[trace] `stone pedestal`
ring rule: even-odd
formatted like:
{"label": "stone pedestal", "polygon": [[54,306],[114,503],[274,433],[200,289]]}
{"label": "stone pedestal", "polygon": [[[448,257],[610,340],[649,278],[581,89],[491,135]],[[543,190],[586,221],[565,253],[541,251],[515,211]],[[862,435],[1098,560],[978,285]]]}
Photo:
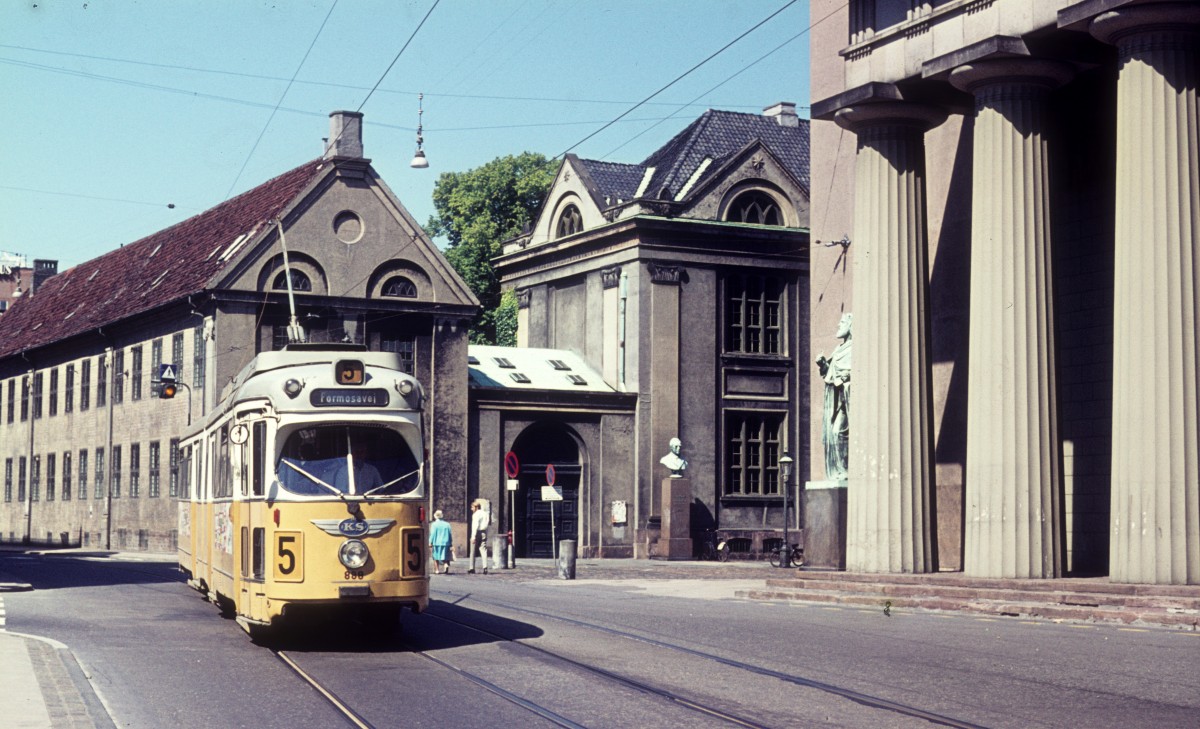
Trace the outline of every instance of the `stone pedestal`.
{"label": "stone pedestal", "polygon": [[656,556],[671,560],[684,560],[693,558],[692,543],[690,536],[690,511],[692,496],[690,478],[666,478],[661,481],[661,529]]}
{"label": "stone pedestal", "polygon": [[845,482],[825,481],[807,482],[802,497],[804,519],[803,540],[806,568],[844,570],[846,566],[847,490]]}

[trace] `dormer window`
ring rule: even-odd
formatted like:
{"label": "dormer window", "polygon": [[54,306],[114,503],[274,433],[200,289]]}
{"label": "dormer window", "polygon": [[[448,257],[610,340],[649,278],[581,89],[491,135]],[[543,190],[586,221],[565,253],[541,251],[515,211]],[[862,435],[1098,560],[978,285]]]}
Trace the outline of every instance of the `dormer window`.
{"label": "dormer window", "polygon": [[736,197],[730,205],[726,214],[726,221],[774,226],[785,226],[784,217],[776,200],[765,192],[758,190],[751,190]]}
{"label": "dormer window", "polygon": [[416,285],[408,278],[401,276],[396,276],[387,280],[382,289],[382,295],[390,297],[411,298],[417,298],[418,295]]}
{"label": "dormer window", "polygon": [[[296,292],[312,292],[312,284],[310,278],[304,273],[294,269],[290,271],[291,289]],[[274,280],[272,288],[275,290],[287,290],[288,287],[287,280],[288,271],[281,271]]]}
{"label": "dormer window", "polygon": [[556,227],[556,237],[559,238],[575,234],[583,230],[582,217],[578,207],[574,205],[568,205],[560,215]]}

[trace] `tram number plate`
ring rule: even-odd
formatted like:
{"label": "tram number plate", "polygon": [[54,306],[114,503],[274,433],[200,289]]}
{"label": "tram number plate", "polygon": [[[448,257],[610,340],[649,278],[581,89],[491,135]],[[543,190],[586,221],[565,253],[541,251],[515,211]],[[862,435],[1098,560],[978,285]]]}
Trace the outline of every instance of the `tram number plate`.
{"label": "tram number plate", "polygon": [[402,577],[406,578],[413,577],[419,577],[425,574],[426,555],[424,550],[425,540],[424,528],[416,527],[402,530],[401,535],[403,552],[402,561]]}
{"label": "tram number plate", "polygon": [[303,533],[296,531],[277,531],[275,535],[275,550],[273,562],[273,575],[275,580],[281,582],[302,582],[304,578],[303,561]]}

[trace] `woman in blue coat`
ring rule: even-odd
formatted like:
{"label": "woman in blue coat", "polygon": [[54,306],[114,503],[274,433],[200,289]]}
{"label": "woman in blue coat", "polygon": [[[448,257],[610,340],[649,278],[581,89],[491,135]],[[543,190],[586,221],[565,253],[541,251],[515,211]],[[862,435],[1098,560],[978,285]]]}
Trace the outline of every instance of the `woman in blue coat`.
{"label": "woman in blue coat", "polygon": [[443,513],[440,509],[434,512],[434,520],[430,527],[430,545],[432,552],[432,557],[435,562],[435,573],[442,574],[449,574],[449,565],[452,558],[452,538],[451,527],[447,522],[442,520]]}

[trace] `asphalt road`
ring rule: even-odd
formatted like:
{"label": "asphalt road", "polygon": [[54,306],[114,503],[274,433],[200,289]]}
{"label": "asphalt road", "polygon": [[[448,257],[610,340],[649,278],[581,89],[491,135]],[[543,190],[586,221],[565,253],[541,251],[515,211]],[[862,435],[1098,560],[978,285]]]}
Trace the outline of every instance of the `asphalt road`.
{"label": "asphalt road", "polygon": [[589,579],[562,581],[534,565],[490,575],[435,576],[430,610],[421,616],[405,614],[403,632],[391,640],[366,640],[350,626],[306,630],[283,637],[273,650],[252,643],[237,626],[182,583],[172,563],[152,558],[0,555],[0,570],[33,584],[34,591],[4,594],[8,630],[53,638],[70,646],[118,727],[355,727],[328,698],[354,712],[359,726],[404,727],[586,726],[591,727],[692,727],[730,725],[773,726],[1196,727],[1200,719],[1200,635],[1176,631],[916,613],[737,600],[729,575],[755,578],[754,572],[691,571],[686,579],[662,579],[669,571],[638,567],[589,570]]}

